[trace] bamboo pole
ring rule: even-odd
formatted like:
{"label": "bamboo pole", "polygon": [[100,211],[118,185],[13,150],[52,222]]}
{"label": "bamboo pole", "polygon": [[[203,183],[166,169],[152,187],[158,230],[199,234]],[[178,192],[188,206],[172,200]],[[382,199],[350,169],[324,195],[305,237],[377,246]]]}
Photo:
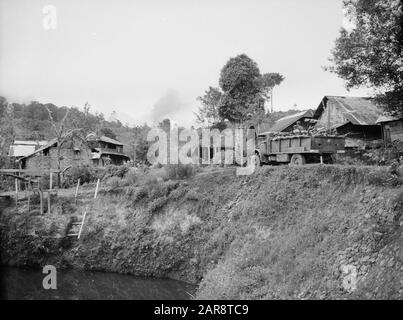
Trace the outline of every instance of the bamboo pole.
{"label": "bamboo pole", "polygon": [[48,206],[48,214],[52,213],[51,212],[51,193],[52,192],[48,191],[48,200],[47,198]]}
{"label": "bamboo pole", "polygon": [[53,174],[54,173],[50,172],[50,182],[49,189],[52,190],[53,184]]}
{"label": "bamboo pole", "polygon": [[82,230],[86,216],[86,211],[85,211],[82,219],[78,235],[78,239],[80,238],[82,231]]}
{"label": "bamboo pole", "polygon": [[43,215],[43,191],[39,189],[40,201],[40,214]]}
{"label": "bamboo pole", "polygon": [[97,180],[96,188],[94,196],[94,200],[95,199],[97,198],[98,188],[99,190],[100,179]]}
{"label": "bamboo pole", "polygon": [[18,180],[16,177],[15,182],[15,195],[16,207],[18,210]]}
{"label": "bamboo pole", "polygon": [[75,204],[77,204],[77,199],[78,193],[80,182],[80,177],[77,182],[77,184],[75,194]]}
{"label": "bamboo pole", "polygon": [[30,185],[28,182],[27,190],[28,204],[28,212],[30,212]]}

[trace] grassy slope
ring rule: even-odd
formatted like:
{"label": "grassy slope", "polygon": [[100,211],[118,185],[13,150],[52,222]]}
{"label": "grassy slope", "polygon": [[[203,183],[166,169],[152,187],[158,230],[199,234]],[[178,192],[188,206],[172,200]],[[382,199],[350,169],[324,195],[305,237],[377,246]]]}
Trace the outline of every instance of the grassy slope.
{"label": "grassy slope", "polygon": [[[167,276],[200,283],[197,298],[238,298],[255,299],[278,298],[402,298],[402,232],[403,188],[382,169],[330,166],[262,168],[252,176],[237,177],[232,169],[211,173],[202,173],[191,179],[179,182],[158,182],[152,179],[140,180],[134,185],[101,195],[89,214],[82,240],[55,239],[46,237],[62,235],[70,216],[80,213],[89,203],[85,200],[76,208],[72,207],[68,199],[60,199],[57,213],[43,217],[13,214],[11,207],[4,211],[1,218],[2,228],[2,259],[4,263],[38,265],[53,263],[59,266],[114,271],[146,276]],[[343,289],[341,267],[348,264],[358,268],[358,288],[349,294]]]}

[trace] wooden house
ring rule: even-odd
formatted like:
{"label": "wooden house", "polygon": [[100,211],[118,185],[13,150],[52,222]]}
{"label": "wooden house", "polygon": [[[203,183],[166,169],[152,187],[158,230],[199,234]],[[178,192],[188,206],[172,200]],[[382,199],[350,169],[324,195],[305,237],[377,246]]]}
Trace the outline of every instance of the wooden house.
{"label": "wooden house", "polygon": [[317,119],[316,127],[334,131],[341,135],[346,135],[346,147],[360,147],[364,148],[377,142],[382,141],[382,131],[381,127],[377,122],[378,117],[384,112],[371,98],[359,97],[325,96],[321,101],[314,114],[314,118]]}
{"label": "wooden house", "polygon": [[390,116],[392,115],[382,115],[375,121],[381,125],[383,138],[386,143],[391,142],[398,141],[403,142],[403,114],[399,114],[401,115]]}
{"label": "wooden house", "polygon": [[59,159],[57,153],[57,147],[58,143],[56,139],[49,141],[46,145],[19,159],[19,166],[23,169],[58,169],[58,164],[60,160],[61,169],[71,166],[85,165],[104,166],[109,164],[120,165],[131,159],[123,153],[123,144],[116,140],[104,136],[88,135],[86,141],[73,137],[61,146]]}

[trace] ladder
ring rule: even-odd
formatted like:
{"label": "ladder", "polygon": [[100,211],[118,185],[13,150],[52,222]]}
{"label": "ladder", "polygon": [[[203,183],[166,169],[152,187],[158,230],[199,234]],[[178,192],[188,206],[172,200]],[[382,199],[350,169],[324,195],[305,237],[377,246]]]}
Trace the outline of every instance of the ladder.
{"label": "ladder", "polygon": [[[88,205],[86,210],[85,210],[83,215],[81,221],[76,221],[72,223],[70,229],[66,235],[68,237],[77,237],[77,239],[80,239],[85,221],[86,215],[89,210]],[[95,191],[92,203],[91,204],[92,207],[93,202],[96,200],[98,192],[100,181],[98,178]],[[78,226],[79,228],[79,230],[77,231],[73,231],[75,228],[76,230]],[[74,198],[77,198],[77,194],[78,188],[77,186],[76,197]]]}
{"label": "ladder", "polygon": [[[70,233],[67,233],[67,236],[70,237],[77,237],[77,239],[81,239],[80,238],[82,231],[86,216],[86,210],[84,213],[81,221],[75,222],[72,223],[72,228],[71,227],[70,229]],[[71,228],[72,229],[77,226],[79,226],[79,228],[78,232],[72,232]]]}

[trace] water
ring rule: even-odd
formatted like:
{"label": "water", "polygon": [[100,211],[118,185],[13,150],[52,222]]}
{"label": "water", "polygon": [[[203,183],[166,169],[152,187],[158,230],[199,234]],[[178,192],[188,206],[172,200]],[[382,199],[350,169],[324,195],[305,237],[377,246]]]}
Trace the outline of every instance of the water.
{"label": "water", "polygon": [[112,273],[82,271],[66,270],[59,270],[57,273],[57,290],[44,290],[42,284],[43,279],[46,275],[42,274],[42,270],[26,269],[3,267],[0,269],[1,291],[0,295],[4,299],[25,299],[29,300],[68,299],[77,300],[92,299],[111,300],[109,299],[141,300],[148,299],[152,300],[165,299],[169,300],[180,299],[190,299],[190,294],[194,294],[195,290],[195,286],[180,281],[165,279],[150,279]]}

